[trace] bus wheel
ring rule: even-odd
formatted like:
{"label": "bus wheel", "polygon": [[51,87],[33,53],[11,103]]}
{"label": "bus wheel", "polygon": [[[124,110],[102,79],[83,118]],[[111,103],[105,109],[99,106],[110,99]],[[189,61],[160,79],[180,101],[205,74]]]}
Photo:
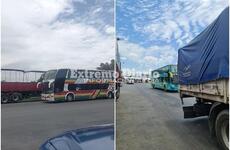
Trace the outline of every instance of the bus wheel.
{"label": "bus wheel", "polygon": [[68,94],[66,98],[66,101],[73,101],[74,99],[74,95],[72,94]]}
{"label": "bus wheel", "polygon": [[113,92],[110,91],[108,94],[108,98],[111,99],[114,97]]}
{"label": "bus wheel", "polygon": [[19,93],[13,93],[11,96],[11,100],[14,102],[19,102],[21,99],[21,94]]}
{"label": "bus wheel", "polygon": [[2,94],[1,99],[1,103],[4,103],[2,104],[8,103],[9,99],[9,96],[6,94]]}
{"label": "bus wheel", "polygon": [[218,115],[216,119],[215,126],[216,136],[219,144],[224,150],[228,150],[229,148],[229,144],[228,146],[229,140],[229,110],[225,110],[221,111]]}

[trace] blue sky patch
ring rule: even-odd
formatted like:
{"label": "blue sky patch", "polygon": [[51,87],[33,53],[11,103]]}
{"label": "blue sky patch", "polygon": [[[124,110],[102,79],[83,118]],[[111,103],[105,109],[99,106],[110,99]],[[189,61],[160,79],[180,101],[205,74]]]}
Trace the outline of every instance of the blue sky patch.
{"label": "blue sky patch", "polygon": [[185,1],[181,0],[154,0],[156,1],[148,0],[141,0],[137,1],[127,0],[117,0],[116,7],[116,28],[117,36],[123,39],[118,42],[120,54],[121,54],[122,66],[124,72],[131,72],[135,71],[144,72],[149,72],[149,71],[165,65],[177,63],[177,53],[178,49],[189,42],[203,30],[219,15],[222,10],[228,6],[228,0],[203,0],[197,1],[189,0]]}

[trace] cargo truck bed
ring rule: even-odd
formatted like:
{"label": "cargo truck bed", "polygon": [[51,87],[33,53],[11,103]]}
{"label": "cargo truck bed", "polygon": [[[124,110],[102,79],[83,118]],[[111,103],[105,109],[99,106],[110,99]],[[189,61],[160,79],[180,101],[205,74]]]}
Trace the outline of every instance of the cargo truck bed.
{"label": "cargo truck bed", "polygon": [[37,87],[37,82],[1,82],[1,92],[32,92],[41,91],[41,87]]}
{"label": "cargo truck bed", "polygon": [[228,85],[229,81],[228,79],[220,79],[218,80],[212,81],[200,84],[192,85],[180,85],[180,96],[181,98],[188,97],[194,97],[203,99],[212,101],[216,101],[221,102],[227,104],[229,103],[229,89]]}

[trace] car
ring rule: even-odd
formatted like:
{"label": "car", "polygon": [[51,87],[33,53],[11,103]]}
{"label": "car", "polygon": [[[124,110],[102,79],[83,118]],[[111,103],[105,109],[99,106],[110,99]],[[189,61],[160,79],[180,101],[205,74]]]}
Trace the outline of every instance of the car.
{"label": "car", "polygon": [[55,137],[49,139],[40,146],[40,150],[113,150],[114,148],[114,125],[112,124],[107,124],[105,125],[100,125],[84,128],[68,131],[62,134]]}
{"label": "car", "polygon": [[126,81],[127,84],[134,84],[134,79],[130,77],[131,78],[127,78]]}

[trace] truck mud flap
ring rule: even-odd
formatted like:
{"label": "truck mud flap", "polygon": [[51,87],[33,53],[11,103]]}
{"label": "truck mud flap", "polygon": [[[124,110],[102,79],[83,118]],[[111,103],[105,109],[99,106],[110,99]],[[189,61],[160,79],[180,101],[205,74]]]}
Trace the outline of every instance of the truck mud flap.
{"label": "truck mud flap", "polygon": [[193,106],[185,106],[187,107],[183,107],[184,117],[185,118],[195,118],[196,116],[196,115],[193,109]]}

